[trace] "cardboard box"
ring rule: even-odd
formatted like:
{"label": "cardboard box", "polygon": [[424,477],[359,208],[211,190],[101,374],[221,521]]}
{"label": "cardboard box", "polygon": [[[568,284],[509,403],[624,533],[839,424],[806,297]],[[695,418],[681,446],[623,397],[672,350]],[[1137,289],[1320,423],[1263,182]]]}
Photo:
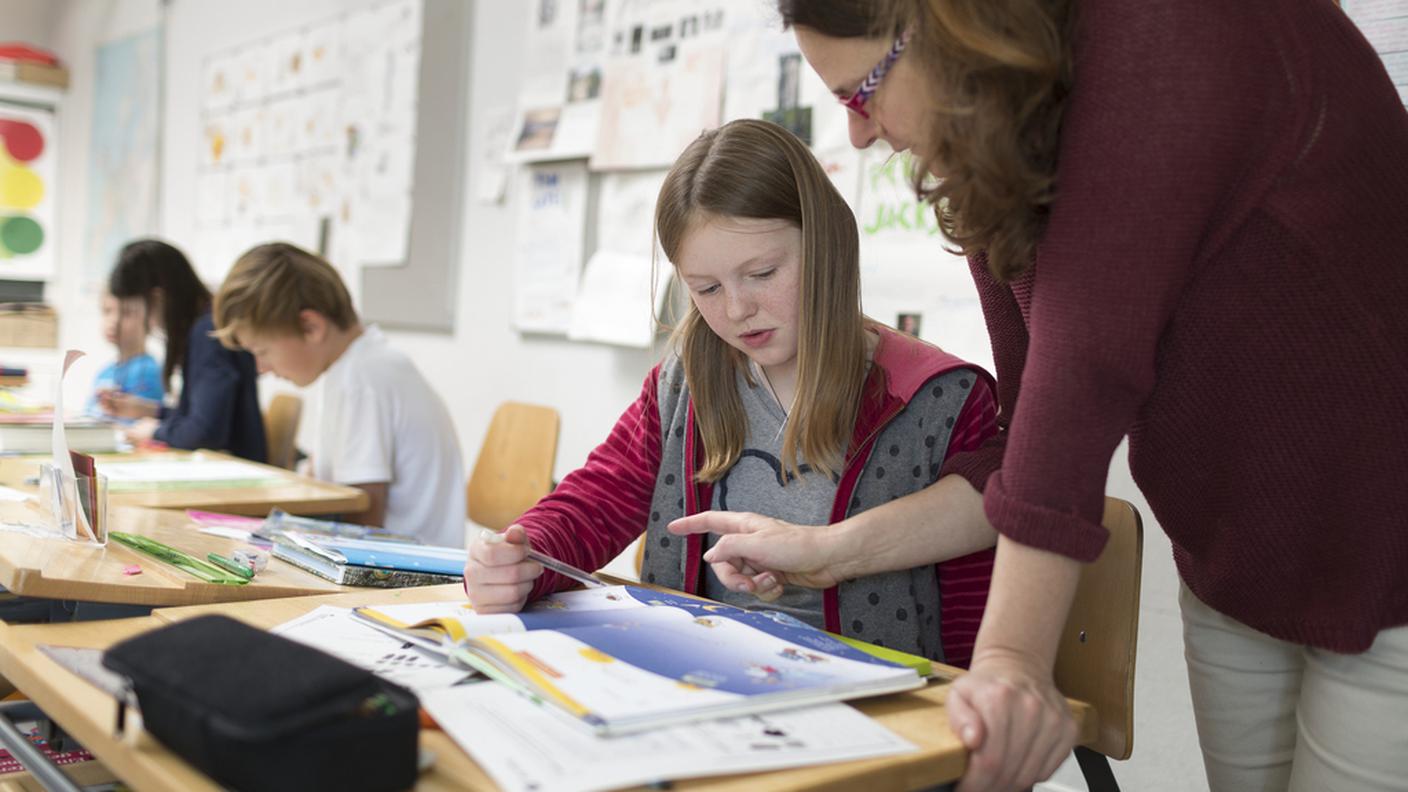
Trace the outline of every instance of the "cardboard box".
{"label": "cardboard box", "polygon": [[56,311],[50,306],[41,304],[12,303],[0,305],[0,347],[56,348],[58,339],[58,323]]}
{"label": "cardboard box", "polygon": [[0,60],[0,79],[64,89],[69,86],[69,72],[63,67],[22,61]]}

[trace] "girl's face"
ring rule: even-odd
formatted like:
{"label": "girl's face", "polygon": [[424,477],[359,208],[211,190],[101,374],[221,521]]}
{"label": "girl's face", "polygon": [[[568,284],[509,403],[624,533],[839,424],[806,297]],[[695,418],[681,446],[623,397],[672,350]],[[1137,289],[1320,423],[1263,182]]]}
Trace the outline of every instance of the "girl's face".
{"label": "girl's face", "polygon": [[[884,140],[898,153],[922,144],[922,128],[927,104],[922,72],[917,66],[912,54],[902,51],[864,107],[869,119],[848,109],[850,139],[855,148],[868,148],[877,140]],[[812,68],[837,98],[843,100],[849,98],[889,52],[894,40],[870,38],[834,38],[802,26],[795,26],[794,32],[800,50]]]}
{"label": "girl's face", "polygon": [[802,247],[801,229],[785,220],[705,216],[694,222],[682,241],[675,265],[681,280],[688,286],[691,300],[711,330],[770,374],[789,372],[796,364]]}
{"label": "girl's face", "polygon": [[126,352],[143,349],[148,329],[145,301],[140,298],[117,298],[104,293],[101,304],[102,322],[105,340]]}

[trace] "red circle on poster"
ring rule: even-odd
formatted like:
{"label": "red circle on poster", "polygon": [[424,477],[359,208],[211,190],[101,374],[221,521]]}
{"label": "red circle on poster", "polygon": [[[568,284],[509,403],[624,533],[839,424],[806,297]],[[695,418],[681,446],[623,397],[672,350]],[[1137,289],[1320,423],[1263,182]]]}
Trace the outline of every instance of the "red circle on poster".
{"label": "red circle on poster", "polygon": [[45,142],[42,135],[38,129],[30,123],[13,119],[6,119],[0,118],[0,134],[12,158],[20,162],[28,162],[39,156],[44,150]]}

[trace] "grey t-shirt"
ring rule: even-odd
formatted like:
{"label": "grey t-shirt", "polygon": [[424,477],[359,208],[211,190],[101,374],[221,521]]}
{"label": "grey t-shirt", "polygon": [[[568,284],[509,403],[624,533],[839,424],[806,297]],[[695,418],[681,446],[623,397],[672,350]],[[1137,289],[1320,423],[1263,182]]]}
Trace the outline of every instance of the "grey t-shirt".
{"label": "grey t-shirt", "polygon": [[[748,430],[740,458],[714,486],[712,508],[716,510],[759,513],[799,525],[824,525],[828,523],[837,488],[837,479],[811,469],[804,460],[799,460],[800,475],[783,483],[781,448],[786,415],[755,367],[752,385],[741,371],[738,375],[738,390],[748,422]],[[762,603],[753,595],[729,591],[710,568],[706,567],[703,594],[709,598],[740,607],[779,610],[815,627],[824,628],[822,591],[789,585],[780,598],[772,603]],[[716,538],[711,535],[705,539],[706,550],[714,544]]]}

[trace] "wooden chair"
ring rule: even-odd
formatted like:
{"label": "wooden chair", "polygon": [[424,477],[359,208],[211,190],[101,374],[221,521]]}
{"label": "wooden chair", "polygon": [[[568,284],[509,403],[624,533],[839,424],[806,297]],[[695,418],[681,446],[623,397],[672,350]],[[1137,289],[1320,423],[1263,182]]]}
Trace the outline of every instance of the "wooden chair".
{"label": "wooden chair", "polygon": [[291,394],[279,394],[274,397],[263,417],[268,451],[268,464],[287,469],[293,469],[295,462],[295,445],[302,404],[301,398]]}
{"label": "wooden chair", "polygon": [[1066,696],[1091,703],[1100,719],[1096,741],[1075,750],[1076,757],[1091,792],[1118,791],[1107,758],[1126,759],[1132,754],[1135,664],[1142,564],[1142,523],[1138,512],[1130,502],[1106,497],[1102,523],[1111,535],[1099,559],[1084,568],[1062,637],[1053,673],[1057,687]]}
{"label": "wooden chair", "polygon": [[552,477],[561,418],[554,408],[515,402],[505,402],[496,409],[467,484],[466,507],[469,520],[500,532],[553,488]]}

